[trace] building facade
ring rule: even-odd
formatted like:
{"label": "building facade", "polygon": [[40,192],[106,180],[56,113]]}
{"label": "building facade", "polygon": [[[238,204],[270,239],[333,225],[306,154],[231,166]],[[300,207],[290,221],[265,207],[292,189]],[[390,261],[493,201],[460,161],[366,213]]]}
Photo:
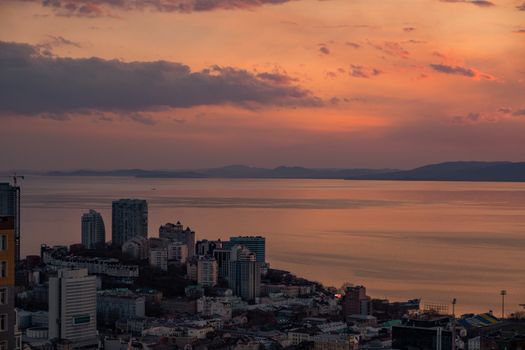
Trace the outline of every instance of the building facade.
{"label": "building facade", "polygon": [[0,216],[10,216],[14,217],[15,244],[14,249],[16,262],[20,261],[21,257],[20,252],[20,228],[21,224],[20,217],[20,187],[15,185],[15,187],[8,183],[0,183]]}
{"label": "building facade", "polygon": [[168,260],[170,261],[174,261],[182,264],[186,263],[188,256],[188,247],[185,243],[173,241],[169,241],[167,244],[168,254]]}
{"label": "building facade", "polygon": [[217,263],[214,257],[203,256],[199,258],[197,265],[197,281],[199,285],[211,287],[217,285],[218,275],[218,270]]}
{"label": "building facade", "polygon": [[89,348],[93,345],[96,350],[98,344],[97,333],[96,315],[97,307],[96,277],[88,275],[87,269],[80,269],[72,270],[62,269],[57,272],[57,275],[49,278],[49,339],[65,339],[73,342],[73,348],[80,348],[82,347]]}
{"label": "building facade", "polygon": [[266,259],[265,252],[266,254],[265,243],[265,237],[259,236],[238,236],[236,237],[230,237],[229,241],[224,243],[223,245],[225,249],[230,249],[236,245],[241,245],[249,249],[253,253],[254,253],[256,257],[256,261],[263,265],[266,262],[265,257]]}
{"label": "building facade", "polygon": [[197,255],[208,255],[213,256],[214,251],[217,249],[221,249],[222,247],[222,241],[220,240],[211,240],[203,239],[205,240],[200,240],[196,242],[196,244],[195,251]]}
{"label": "building facade", "polygon": [[20,338],[17,328],[15,306],[15,263],[16,241],[16,235],[15,231],[16,223],[15,217],[11,216],[0,216],[0,349],[21,349]]}
{"label": "building facade", "polygon": [[55,270],[59,270],[64,268],[73,269],[87,269],[89,274],[104,275],[121,278],[134,278],[139,276],[139,269],[137,265],[130,265],[122,264],[118,259],[112,258],[87,257],[71,255],[66,247],[60,246],[50,247],[46,245],[41,245],[41,254],[42,262]]}
{"label": "building facade", "polygon": [[230,259],[231,251],[226,249],[216,249],[213,253],[214,258],[217,262],[218,270],[218,277],[222,279],[228,279],[230,264]]}
{"label": "building facade", "polygon": [[134,259],[140,260],[147,259],[149,255],[149,240],[142,236],[136,236],[127,241],[123,244],[121,249],[123,254]]}
{"label": "building facade", "polygon": [[372,313],[371,306],[371,298],[367,296],[366,292],[366,288],[363,286],[357,286],[353,287],[347,287],[342,301],[343,313],[345,317],[352,315],[368,315]]}
{"label": "building facade", "polygon": [[147,237],[148,233],[148,206],[146,200],[130,199],[121,199],[112,203],[112,244],[120,247],[123,243],[136,236],[140,236]]}
{"label": "building facade", "polygon": [[150,248],[149,257],[149,265],[160,269],[164,271],[168,271],[168,252],[167,248],[163,247],[157,247],[153,248]]}
{"label": "building facade", "polygon": [[160,226],[159,231],[159,237],[186,244],[188,248],[188,257],[191,257],[195,255],[195,232],[188,227],[185,229],[179,220],[176,224],[170,223]]}
{"label": "building facade", "polygon": [[255,254],[245,247],[240,245],[236,245],[231,249],[230,260],[230,265],[228,281],[230,287],[235,295],[239,296],[246,301],[253,301],[260,296],[261,265],[257,260]]}
{"label": "building facade", "polygon": [[94,249],[98,244],[105,243],[106,235],[104,222],[101,214],[94,210],[90,209],[88,213],[84,213],[81,218],[81,239],[82,243],[86,248],[90,249]]}
{"label": "building facade", "polygon": [[101,323],[112,327],[116,321],[120,319],[126,319],[138,317],[145,317],[145,297],[136,294],[126,289],[115,289],[111,290],[105,290],[97,293],[97,318]]}

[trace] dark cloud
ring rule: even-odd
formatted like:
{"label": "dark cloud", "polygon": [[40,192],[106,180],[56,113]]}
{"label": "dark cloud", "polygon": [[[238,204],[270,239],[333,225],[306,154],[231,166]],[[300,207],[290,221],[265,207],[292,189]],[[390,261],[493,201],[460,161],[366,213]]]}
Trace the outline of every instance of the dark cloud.
{"label": "dark cloud", "polygon": [[256,75],[257,78],[269,81],[277,84],[281,84],[285,85],[290,84],[295,81],[297,80],[283,73],[269,72],[264,72]]}
{"label": "dark cloud", "polygon": [[42,3],[42,5],[53,9],[57,15],[66,16],[91,17],[109,16],[112,10],[147,10],[163,12],[180,12],[185,13],[203,11],[210,11],[220,9],[248,9],[270,4],[283,4],[294,0],[136,0],[132,1],[124,0],[28,0]]}
{"label": "dark cloud", "polygon": [[519,30],[515,30],[514,33],[521,34],[525,34],[525,29],[517,29]]}
{"label": "dark cloud", "polygon": [[357,49],[361,48],[361,45],[357,43],[353,42],[347,42],[346,45],[351,47],[355,49]]}
{"label": "dark cloud", "polygon": [[412,32],[416,30],[416,28],[414,27],[404,27],[403,30],[405,32]]}
{"label": "dark cloud", "polygon": [[497,78],[489,74],[481,72],[473,68],[466,67],[460,66],[454,66],[443,64],[430,64],[429,67],[438,72],[448,74],[454,75],[458,75],[470,78],[477,80],[483,79],[485,80],[496,81]]}
{"label": "dark cloud", "polygon": [[462,3],[471,4],[480,7],[491,7],[496,5],[492,2],[487,0],[440,0],[441,2],[456,3]]}
{"label": "dark cloud", "polygon": [[515,7],[520,11],[525,11],[525,2],[520,5],[519,5]]}
{"label": "dark cloud", "polygon": [[149,116],[139,113],[134,112],[134,113],[127,114],[121,115],[125,118],[128,118],[133,121],[136,122],[146,125],[152,125],[156,124],[155,120]]}
{"label": "dark cloud", "polygon": [[443,64],[430,64],[429,66],[434,70],[441,73],[449,74],[460,75],[468,77],[475,77],[476,73],[473,69],[465,67],[459,66],[451,66]]}
{"label": "dark cloud", "polygon": [[409,57],[410,56],[410,52],[403,47],[400,43],[391,41],[386,41],[382,43],[378,43],[368,42],[369,45],[374,48],[390,56],[400,57],[405,59]]}
{"label": "dark cloud", "polygon": [[329,55],[331,52],[329,48],[323,45],[319,49],[320,53],[324,55]]}
{"label": "dark cloud", "polygon": [[508,107],[502,107],[498,109],[498,112],[506,114],[508,114],[512,113],[512,109]]}
{"label": "dark cloud", "polygon": [[521,110],[517,110],[512,114],[515,116],[525,116],[525,109],[519,109]]}
{"label": "dark cloud", "polygon": [[350,75],[354,77],[361,78],[371,78],[375,76],[377,76],[383,73],[381,70],[372,67],[360,65],[351,65],[350,68]]}
{"label": "dark cloud", "polygon": [[47,39],[37,46],[48,49],[51,49],[55,47],[61,47],[68,46],[72,47],[81,48],[82,46],[80,43],[67,39],[61,36],[58,36],[48,35]]}
{"label": "dark cloud", "polygon": [[[303,106],[320,106],[323,102],[307,90],[292,83],[292,79],[283,74],[269,73],[261,73],[255,74],[246,70],[229,67],[214,66],[200,71],[193,71],[185,64],[162,61],[150,62],[125,62],[118,60],[106,60],[98,58],[86,58],[80,59],[56,57],[42,54],[37,47],[25,44],[0,42],[0,113],[35,115],[46,113],[65,113],[89,110],[116,112],[137,112],[163,108],[182,108],[203,105],[220,105],[229,104],[247,107],[264,105],[292,107]],[[141,122],[148,122],[143,117]]]}
{"label": "dark cloud", "polygon": [[59,121],[64,121],[69,120],[71,119],[69,115],[68,114],[60,113],[45,113],[41,115],[41,118],[44,119]]}
{"label": "dark cloud", "polygon": [[453,123],[460,124],[471,124],[480,122],[482,120],[482,116],[478,113],[472,113],[472,112],[464,116],[454,116],[452,119]]}

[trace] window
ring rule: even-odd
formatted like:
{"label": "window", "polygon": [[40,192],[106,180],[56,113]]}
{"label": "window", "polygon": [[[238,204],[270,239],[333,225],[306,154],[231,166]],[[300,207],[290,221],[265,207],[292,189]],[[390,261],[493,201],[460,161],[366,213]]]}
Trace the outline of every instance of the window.
{"label": "window", "polygon": [[0,332],[8,330],[7,329],[7,314],[0,314]]}
{"label": "window", "polygon": [[[0,305],[6,305],[8,302],[8,291],[6,287],[1,287],[0,290]],[[1,350],[1,347],[0,349]]]}
{"label": "window", "polygon": [[7,262],[5,261],[1,261],[0,264],[0,278],[4,278],[7,277]]}
{"label": "window", "polygon": [[0,235],[0,251],[3,251],[7,250],[7,235],[3,234],[4,235]]}

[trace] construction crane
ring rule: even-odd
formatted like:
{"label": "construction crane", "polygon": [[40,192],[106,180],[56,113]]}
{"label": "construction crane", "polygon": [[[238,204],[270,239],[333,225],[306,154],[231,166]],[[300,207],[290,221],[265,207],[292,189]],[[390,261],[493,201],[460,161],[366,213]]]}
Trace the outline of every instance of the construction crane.
{"label": "construction crane", "polygon": [[18,181],[18,179],[25,179],[25,176],[23,175],[17,175],[16,172],[12,175],[8,176],[0,176],[1,177],[8,177],[12,179],[13,180],[13,184],[16,188]]}

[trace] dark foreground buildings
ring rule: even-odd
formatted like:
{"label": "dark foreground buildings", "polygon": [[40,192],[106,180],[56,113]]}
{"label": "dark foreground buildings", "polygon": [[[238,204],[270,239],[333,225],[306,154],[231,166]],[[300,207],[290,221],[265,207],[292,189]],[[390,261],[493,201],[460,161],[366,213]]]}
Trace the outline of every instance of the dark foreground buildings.
{"label": "dark foreground buildings", "polygon": [[0,183],[0,216],[12,216],[14,219],[14,225],[15,237],[14,248],[15,260],[16,262],[20,261],[20,187],[15,185],[13,186],[8,183]]}
{"label": "dark foreground buildings", "polygon": [[15,239],[15,232],[16,222],[14,216],[0,216],[0,349],[4,350],[21,349],[20,336],[17,331],[16,320],[16,314],[14,306],[15,300],[15,256],[16,248]]}

